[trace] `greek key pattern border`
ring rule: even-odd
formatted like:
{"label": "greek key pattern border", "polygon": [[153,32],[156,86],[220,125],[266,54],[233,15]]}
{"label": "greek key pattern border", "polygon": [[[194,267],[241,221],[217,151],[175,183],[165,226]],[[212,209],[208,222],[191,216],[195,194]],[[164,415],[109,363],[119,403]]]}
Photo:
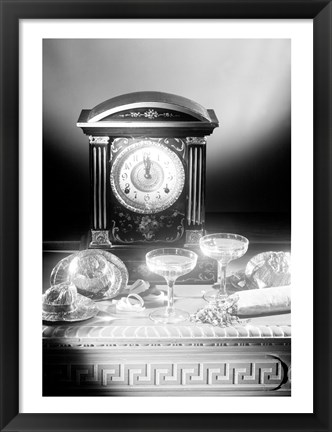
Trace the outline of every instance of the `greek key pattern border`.
{"label": "greek key pattern border", "polygon": [[120,363],[98,364],[65,364],[47,365],[44,370],[47,380],[65,383],[81,387],[115,388],[124,388],[133,387],[137,388],[152,387],[172,388],[185,386],[205,388],[215,387],[229,389],[237,387],[251,389],[275,389],[288,381],[288,367],[278,359],[265,359],[267,360],[254,362],[250,361],[240,362],[199,362],[177,363],[138,363],[124,364]]}

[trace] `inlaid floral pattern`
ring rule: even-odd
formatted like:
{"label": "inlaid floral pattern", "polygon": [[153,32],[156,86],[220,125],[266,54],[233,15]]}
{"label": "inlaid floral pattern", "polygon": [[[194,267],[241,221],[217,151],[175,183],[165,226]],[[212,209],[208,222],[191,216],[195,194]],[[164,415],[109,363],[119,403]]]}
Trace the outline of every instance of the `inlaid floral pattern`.
{"label": "inlaid floral pattern", "polygon": [[124,211],[119,209],[117,213],[117,222],[113,221],[112,234],[116,240],[126,243],[136,241],[151,242],[163,239],[167,241],[174,241],[180,239],[184,231],[184,214],[175,209],[170,209],[167,211],[160,213],[148,215],[142,215]]}
{"label": "inlaid floral pattern", "polygon": [[139,118],[143,117],[151,120],[155,119],[159,117],[168,118],[178,117],[180,116],[169,112],[159,112],[153,109],[149,109],[143,112],[137,111],[131,111],[123,114],[119,114],[119,117],[122,118],[128,117],[135,118]]}
{"label": "inlaid floral pattern", "polygon": [[146,117],[150,119],[155,118],[159,117],[158,116],[158,112],[152,109],[150,109],[144,112],[144,117]]}

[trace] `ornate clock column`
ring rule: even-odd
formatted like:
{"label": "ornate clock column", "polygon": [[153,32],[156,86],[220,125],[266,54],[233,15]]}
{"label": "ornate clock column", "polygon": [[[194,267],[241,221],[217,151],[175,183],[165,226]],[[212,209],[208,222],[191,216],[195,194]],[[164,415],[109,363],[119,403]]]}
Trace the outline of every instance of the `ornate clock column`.
{"label": "ornate clock column", "polygon": [[90,146],[89,150],[90,154],[90,183],[91,187],[90,196],[91,202],[90,209],[91,215],[90,220],[91,238],[90,247],[110,247],[111,243],[109,239],[108,222],[108,214],[109,210],[108,205],[108,188],[107,184],[109,176],[109,136],[94,136],[90,135],[89,140]]}
{"label": "ornate clock column", "polygon": [[186,232],[185,245],[187,246],[199,244],[199,240],[205,233],[205,182],[206,160],[206,137],[187,137],[186,142],[188,150],[188,193],[186,215],[187,215],[186,226]]}

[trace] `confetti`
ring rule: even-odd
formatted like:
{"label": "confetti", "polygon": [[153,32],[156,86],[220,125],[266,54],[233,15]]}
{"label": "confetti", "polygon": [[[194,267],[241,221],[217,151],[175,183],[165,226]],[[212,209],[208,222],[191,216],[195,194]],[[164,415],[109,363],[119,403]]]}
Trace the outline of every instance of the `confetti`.
{"label": "confetti", "polygon": [[246,324],[248,320],[241,320],[236,316],[231,314],[232,307],[235,300],[236,299],[221,301],[214,303],[210,303],[204,307],[200,309],[189,317],[192,322],[210,324],[214,326],[223,327],[227,327],[237,325]]}

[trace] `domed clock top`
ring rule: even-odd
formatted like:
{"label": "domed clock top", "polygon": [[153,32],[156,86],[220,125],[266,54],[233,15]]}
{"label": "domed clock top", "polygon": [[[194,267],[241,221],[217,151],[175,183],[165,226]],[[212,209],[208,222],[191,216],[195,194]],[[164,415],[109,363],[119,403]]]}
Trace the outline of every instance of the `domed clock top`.
{"label": "domed clock top", "polygon": [[[168,93],[151,91],[130,93],[114,97],[103,102],[91,109],[82,110],[81,114],[78,120],[77,126],[82,128],[86,134],[99,135],[108,135],[112,132],[116,132],[117,136],[128,136],[128,127],[131,127],[131,136],[138,136],[144,133],[144,127],[147,135],[152,136],[158,128],[163,127],[169,130],[176,129],[176,136],[187,136],[189,132],[197,131],[196,136],[210,135],[214,128],[218,126],[218,121],[213,110],[206,109],[198,103],[184,97]],[[163,131],[161,135],[159,132],[156,136],[167,136],[169,132]],[[140,127],[139,132],[134,128]]]}

